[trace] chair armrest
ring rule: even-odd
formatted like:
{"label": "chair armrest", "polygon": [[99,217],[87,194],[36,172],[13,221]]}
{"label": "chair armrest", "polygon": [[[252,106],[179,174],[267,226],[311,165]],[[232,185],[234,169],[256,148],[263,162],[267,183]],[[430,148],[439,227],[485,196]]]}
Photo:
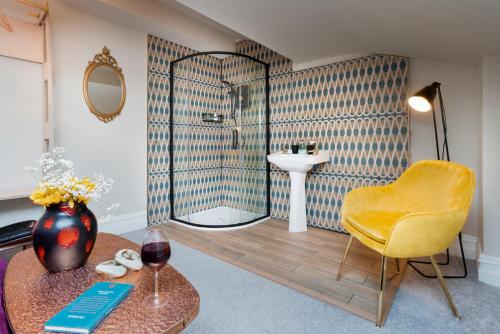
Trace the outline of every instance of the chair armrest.
{"label": "chair armrest", "polygon": [[449,247],[463,227],[467,218],[468,213],[468,209],[460,209],[447,211],[410,213],[400,218],[393,226],[388,237],[384,254],[391,257],[402,258],[431,256],[440,253]]}

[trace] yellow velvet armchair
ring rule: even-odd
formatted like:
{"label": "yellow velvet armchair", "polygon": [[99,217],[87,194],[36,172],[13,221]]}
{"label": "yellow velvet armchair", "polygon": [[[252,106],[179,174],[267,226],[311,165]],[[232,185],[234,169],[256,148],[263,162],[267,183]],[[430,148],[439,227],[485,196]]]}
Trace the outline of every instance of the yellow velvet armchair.
{"label": "yellow velvet armchair", "polygon": [[341,222],[344,228],[351,234],[337,277],[339,281],[353,238],[357,239],[366,246],[374,250],[382,255],[379,298],[376,327],[381,327],[383,300],[383,294],[387,257],[402,259],[413,257],[430,257],[433,268],[455,316],[461,318],[433,256],[448,248],[461,230],[467,219],[475,188],[475,176],[473,171],[461,164],[445,161],[427,160],[415,163],[402,174],[398,180],[385,186],[364,187],[352,190],[345,196],[342,209]]}

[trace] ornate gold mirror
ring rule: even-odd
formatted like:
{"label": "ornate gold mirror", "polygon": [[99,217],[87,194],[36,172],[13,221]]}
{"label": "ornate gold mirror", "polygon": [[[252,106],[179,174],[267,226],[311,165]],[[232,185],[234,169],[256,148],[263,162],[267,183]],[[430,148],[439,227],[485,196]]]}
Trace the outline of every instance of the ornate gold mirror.
{"label": "ornate gold mirror", "polygon": [[124,105],[126,96],[126,90],[124,77],[120,68],[115,58],[111,56],[110,51],[107,47],[104,47],[101,53],[95,55],[93,59],[89,63],[86,69],[83,82],[84,98],[91,112],[97,116],[102,122],[109,122],[119,115]]}

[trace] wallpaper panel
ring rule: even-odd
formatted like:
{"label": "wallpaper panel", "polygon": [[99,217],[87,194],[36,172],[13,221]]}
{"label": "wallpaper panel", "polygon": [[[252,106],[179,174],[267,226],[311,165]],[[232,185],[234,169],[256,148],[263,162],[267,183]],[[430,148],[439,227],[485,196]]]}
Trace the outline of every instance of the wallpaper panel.
{"label": "wallpaper panel", "polygon": [[201,113],[220,110],[220,79],[221,63],[219,59],[207,55],[190,59],[180,63],[175,68],[174,104],[175,108],[174,122],[174,133],[170,134],[169,85],[169,62],[197,51],[149,35],[148,40],[148,224],[152,225],[168,221],[170,214],[170,169],[169,142],[171,134],[176,146],[174,184],[176,188],[175,208],[176,216],[207,209],[221,204],[222,178],[219,170],[221,145],[219,128],[215,125],[201,122]]}
{"label": "wallpaper panel", "polygon": [[210,169],[175,171],[174,186],[176,190],[174,193],[175,198],[174,207],[176,217],[187,215],[191,213],[201,211],[220,206],[222,186],[220,167],[215,169]]}
{"label": "wallpaper panel", "polygon": [[283,56],[279,54],[274,51],[263,46],[258,43],[251,40],[243,40],[235,43],[235,48],[236,52],[248,55],[270,64],[270,76],[274,75],[292,72],[292,62],[290,59]]}

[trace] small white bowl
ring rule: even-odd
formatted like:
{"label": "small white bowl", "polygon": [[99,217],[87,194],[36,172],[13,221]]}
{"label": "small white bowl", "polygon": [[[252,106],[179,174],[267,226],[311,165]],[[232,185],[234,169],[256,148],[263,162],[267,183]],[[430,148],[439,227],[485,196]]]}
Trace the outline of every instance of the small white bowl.
{"label": "small white bowl", "polygon": [[95,269],[98,273],[103,274],[109,277],[116,278],[124,276],[127,272],[127,268],[125,267],[113,260],[109,260],[101,263],[97,265]]}
{"label": "small white bowl", "polygon": [[129,269],[137,271],[142,269],[143,265],[140,256],[136,251],[129,249],[122,249],[115,254],[115,261],[123,266],[124,266]]}

